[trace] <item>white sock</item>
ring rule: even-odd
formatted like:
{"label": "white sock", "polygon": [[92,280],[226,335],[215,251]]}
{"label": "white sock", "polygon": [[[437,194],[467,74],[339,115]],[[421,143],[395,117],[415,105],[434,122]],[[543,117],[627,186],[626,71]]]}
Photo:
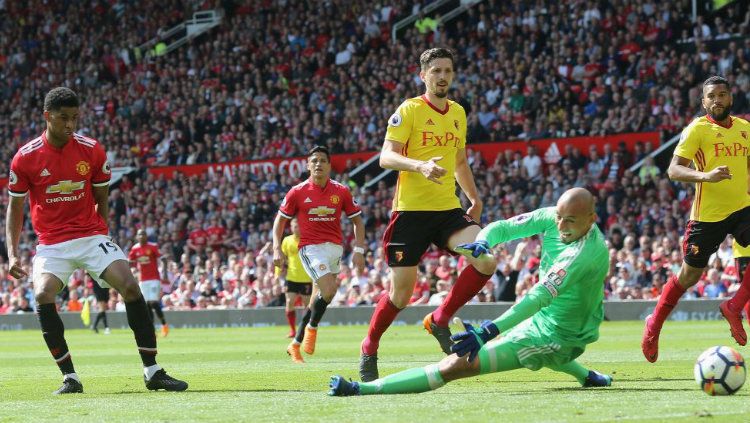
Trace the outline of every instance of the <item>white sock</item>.
{"label": "white sock", "polygon": [[64,380],[67,379],[72,379],[80,383],[80,381],[79,376],[75,373],[69,373],[64,375]]}
{"label": "white sock", "polygon": [[161,367],[157,364],[154,365],[146,367],[144,367],[144,374],[146,378],[146,380],[150,380],[157,371],[161,369]]}

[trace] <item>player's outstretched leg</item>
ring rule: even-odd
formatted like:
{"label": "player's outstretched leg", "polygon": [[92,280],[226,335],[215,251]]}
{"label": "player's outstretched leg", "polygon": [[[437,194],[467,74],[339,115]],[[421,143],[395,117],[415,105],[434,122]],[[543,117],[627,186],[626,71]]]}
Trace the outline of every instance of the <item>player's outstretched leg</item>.
{"label": "player's outstretched leg", "polygon": [[438,364],[433,364],[425,367],[413,368],[370,382],[356,382],[346,381],[342,376],[333,376],[329,384],[329,395],[334,396],[367,395],[376,394],[386,394],[417,393],[424,392],[442,387],[445,383],[440,373]]}
{"label": "player's outstretched leg", "polygon": [[590,370],[581,365],[576,361],[574,360],[564,364],[556,366],[549,366],[552,370],[565,373],[575,377],[582,387],[606,387],[611,385],[613,379],[612,376],[600,373],[596,371]]}

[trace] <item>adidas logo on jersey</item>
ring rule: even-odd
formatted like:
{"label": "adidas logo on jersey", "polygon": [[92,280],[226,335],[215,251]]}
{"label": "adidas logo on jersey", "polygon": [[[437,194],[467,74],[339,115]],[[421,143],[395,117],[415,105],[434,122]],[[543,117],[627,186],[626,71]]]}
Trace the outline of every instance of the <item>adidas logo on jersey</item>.
{"label": "adidas logo on jersey", "polygon": [[51,175],[49,171],[45,168],[41,171],[40,176],[41,177],[46,177]]}
{"label": "adidas logo on jersey", "polygon": [[722,134],[717,132],[716,134],[716,138],[723,138],[723,135]]}
{"label": "adidas logo on jersey", "polygon": [[425,123],[428,125],[433,125],[433,126],[435,125],[433,121],[432,120],[428,118],[427,122]]}
{"label": "adidas logo on jersey", "polygon": [[310,197],[307,197],[304,201],[304,203],[311,203],[312,201]]}

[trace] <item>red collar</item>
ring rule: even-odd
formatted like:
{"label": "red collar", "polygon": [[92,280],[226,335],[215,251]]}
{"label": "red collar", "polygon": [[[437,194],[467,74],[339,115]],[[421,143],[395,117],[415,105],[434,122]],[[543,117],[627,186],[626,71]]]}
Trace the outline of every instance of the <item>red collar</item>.
{"label": "red collar", "polygon": [[717,122],[708,114],[706,114],[706,117],[708,121],[712,123],[722,127],[728,129],[732,127],[733,121],[731,116],[729,116],[729,125],[727,126],[722,125],[721,123]]}
{"label": "red collar", "polygon": [[441,114],[444,115],[449,111],[449,105],[446,101],[446,105],[444,110],[442,110],[438,109],[435,105],[430,102],[426,96],[427,95],[422,95],[421,97],[426,104],[432,108],[432,109]]}

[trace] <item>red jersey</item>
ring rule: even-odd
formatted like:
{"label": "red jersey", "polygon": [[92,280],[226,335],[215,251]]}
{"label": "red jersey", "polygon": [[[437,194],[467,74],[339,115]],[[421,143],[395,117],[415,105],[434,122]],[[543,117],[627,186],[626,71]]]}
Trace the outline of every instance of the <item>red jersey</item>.
{"label": "red jersey", "polygon": [[158,270],[158,260],[161,254],[157,245],[153,243],[147,242],[144,246],[139,243],[136,243],[129,252],[128,257],[129,261],[136,262],[140,275],[141,282],[149,280],[161,280]]}
{"label": "red jersey", "polygon": [[206,228],[205,232],[207,235],[208,240],[208,244],[215,248],[219,247],[223,244],[227,231],[224,227],[220,226],[211,226]]}
{"label": "red jersey", "polygon": [[203,229],[199,228],[189,233],[188,239],[198,248],[202,250],[208,243],[208,234]]}
{"label": "red jersey", "polygon": [[41,244],[46,245],[55,244],[74,239],[97,235],[108,235],[108,228],[104,220],[96,211],[92,187],[108,186],[111,174],[104,149],[97,140],[74,133],[63,148],[57,148],[48,143],[46,132],[21,147],[13,158],[8,183],[9,195],[17,197],[29,196],[32,224]]}
{"label": "red jersey", "polygon": [[285,197],[279,209],[279,214],[288,219],[297,217],[300,230],[300,240],[298,249],[308,245],[321,244],[327,242],[341,245],[343,240],[340,219],[343,211],[350,219],[361,214],[361,209],[354,200],[348,188],[330,178],[326,186],[322,188],[313,183],[311,178],[291,188]]}

